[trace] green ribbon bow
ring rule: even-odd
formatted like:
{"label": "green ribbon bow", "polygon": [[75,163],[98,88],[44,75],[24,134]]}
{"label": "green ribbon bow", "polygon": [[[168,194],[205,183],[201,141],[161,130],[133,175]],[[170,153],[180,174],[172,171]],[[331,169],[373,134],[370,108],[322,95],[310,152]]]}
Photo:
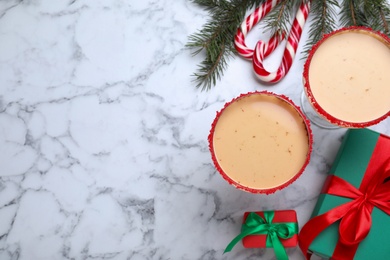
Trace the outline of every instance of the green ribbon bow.
{"label": "green ribbon bow", "polygon": [[287,239],[298,233],[298,227],[297,223],[272,223],[274,216],[274,211],[264,211],[264,219],[260,216],[253,212],[249,213],[243,226],[240,234],[232,240],[226,248],[224,253],[231,251],[232,249],[240,240],[249,235],[260,235],[264,234],[267,235],[266,242],[266,247],[273,247],[275,252],[276,258],[279,260],[288,260],[288,256],[284,247],[281,242],[279,238],[283,239]]}

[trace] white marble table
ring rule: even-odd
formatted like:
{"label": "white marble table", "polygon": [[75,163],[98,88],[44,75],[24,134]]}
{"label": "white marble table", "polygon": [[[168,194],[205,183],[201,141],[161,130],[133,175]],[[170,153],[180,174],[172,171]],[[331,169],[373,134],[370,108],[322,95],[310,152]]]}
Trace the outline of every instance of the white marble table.
{"label": "white marble table", "polygon": [[[208,18],[207,13],[189,1],[139,1],[35,0],[31,1],[2,0],[0,7],[0,259],[206,259],[275,259],[271,249],[244,249],[240,243],[230,253],[222,255],[224,248],[239,231],[242,214],[246,211],[277,209],[296,209],[301,226],[308,220],[328,170],[338,149],[344,129],[328,131],[313,127],[315,143],[311,161],[305,172],[293,185],[272,195],[258,195],[246,193],[228,185],[213,167],[208,149],[207,136],[215,114],[225,103],[241,93],[257,90],[266,90],[287,95],[298,104],[301,91],[302,57],[302,44],[289,74],[282,82],[274,86],[265,86],[254,78],[250,63],[240,58],[232,59],[223,79],[212,90],[205,92],[196,89],[191,77],[203,55],[192,57],[189,50],[185,48],[187,37],[202,26]],[[390,135],[390,119],[371,128]],[[291,259],[303,259],[302,253],[297,248],[287,250]],[[280,58],[277,53],[266,64],[270,69],[278,67]]]}

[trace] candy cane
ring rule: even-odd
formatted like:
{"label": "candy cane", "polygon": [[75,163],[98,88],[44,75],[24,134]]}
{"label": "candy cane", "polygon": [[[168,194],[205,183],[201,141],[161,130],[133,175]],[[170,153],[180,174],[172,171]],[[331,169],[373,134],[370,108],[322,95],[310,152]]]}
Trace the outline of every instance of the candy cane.
{"label": "candy cane", "polygon": [[293,23],[292,28],[289,34],[281,65],[277,71],[272,73],[268,72],[263,66],[263,61],[268,55],[274,51],[279,44],[284,39],[284,35],[274,34],[268,42],[260,41],[256,44],[255,50],[248,48],[245,43],[245,38],[248,32],[281,1],[279,0],[269,0],[259,7],[250,15],[246,18],[238,29],[235,37],[234,44],[236,49],[240,55],[247,59],[253,59],[253,67],[258,78],[266,82],[278,82],[287,74],[293,62],[303,28],[309,13],[310,7],[310,1],[301,4]]}
{"label": "candy cane", "polygon": [[[247,34],[257,23],[261,21],[263,17],[267,15],[281,0],[269,0],[254,10],[254,12],[246,18],[238,29],[235,36],[234,44],[236,49],[240,55],[247,59],[252,59],[254,51],[246,46],[245,39]],[[275,35],[269,40],[269,45],[267,49],[269,53],[265,56],[267,56],[279,45],[279,41]]]}
{"label": "candy cane", "polygon": [[256,76],[262,81],[275,83],[281,80],[288,72],[292,65],[303,29],[305,23],[309,13],[310,9],[310,1],[306,2],[307,3],[302,3],[299,9],[295,18],[290,32],[287,41],[281,64],[277,71],[271,73],[266,70],[263,65],[263,59],[269,55],[268,44],[262,41],[258,41],[253,54],[253,66]]}

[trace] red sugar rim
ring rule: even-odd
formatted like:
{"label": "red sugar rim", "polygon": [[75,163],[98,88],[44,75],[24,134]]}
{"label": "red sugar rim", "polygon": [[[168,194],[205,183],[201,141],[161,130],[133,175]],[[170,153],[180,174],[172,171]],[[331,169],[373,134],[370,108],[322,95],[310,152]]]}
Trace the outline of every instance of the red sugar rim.
{"label": "red sugar rim", "polygon": [[[210,132],[208,137],[209,147],[214,165],[218,171],[227,182],[232,185],[241,190],[252,193],[256,193],[271,194],[288,186],[299,178],[305,169],[309,162],[312,150],[313,142],[313,136],[309,121],[299,107],[290,99],[286,95],[281,95],[266,91],[256,91],[254,92],[249,92],[241,95],[233,99],[229,102],[225,103],[224,107],[220,111],[216,113],[216,116],[212,124]],[[219,164],[216,157],[214,149],[213,138],[216,126],[219,119],[223,112],[229,105],[242,98],[252,95],[266,95],[275,97],[285,102],[295,109],[303,120],[305,124],[309,145],[307,154],[306,159],[300,170],[290,179],[286,182],[278,186],[272,188],[260,189],[253,188],[244,186],[234,180],[227,175]]]}
{"label": "red sugar rim", "polygon": [[322,108],[318,103],[313,95],[310,85],[309,80],[309,68],[313,57],[317,50],[321,45],[325,41],[329,38],[335,35],[343,32],[354,31],[363,31],[369,34],[373,35],[384,43],[390,47],[390,38],[386,35],[380,32],[376,31],[371,28],[362,26],[350,26],[336,30],[328,34],[324,35],[324,37],[313,46],[304,65],[303,77],[304,81],[304,89],[309,102],[310,102],[316,111],[328,121],[333,124],[343,127],[350,128],[363,128],[374,125],[380,122],[390,116],[390,111],[378,118],[365,122],[350,122],[343,120],[337,118],[331,115]]}

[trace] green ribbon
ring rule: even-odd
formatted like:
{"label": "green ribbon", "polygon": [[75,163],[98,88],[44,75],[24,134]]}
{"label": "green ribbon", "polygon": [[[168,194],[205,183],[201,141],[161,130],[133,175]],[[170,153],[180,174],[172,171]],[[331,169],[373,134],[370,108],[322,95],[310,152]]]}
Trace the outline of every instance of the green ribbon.
{"label": "green ribbon", "polygon": [[264,219],[260,216],[253,212],[249,213],[247,217],[245,222],[242,227],[241,233],[231,241],[225,249],[224,253],[231,251],[234,246],[241,240],[245,237],[249,235],[267,235],[266,242],[266,247],[273,247],[275,252],[276,258],[279,260],[288,260],[288,256],[284,247],[281,242],[279,238],[283,239],[287,239],[298,233],[298,227],[297,223],[272,223],[274,216],[274,211],[264,211]]}

